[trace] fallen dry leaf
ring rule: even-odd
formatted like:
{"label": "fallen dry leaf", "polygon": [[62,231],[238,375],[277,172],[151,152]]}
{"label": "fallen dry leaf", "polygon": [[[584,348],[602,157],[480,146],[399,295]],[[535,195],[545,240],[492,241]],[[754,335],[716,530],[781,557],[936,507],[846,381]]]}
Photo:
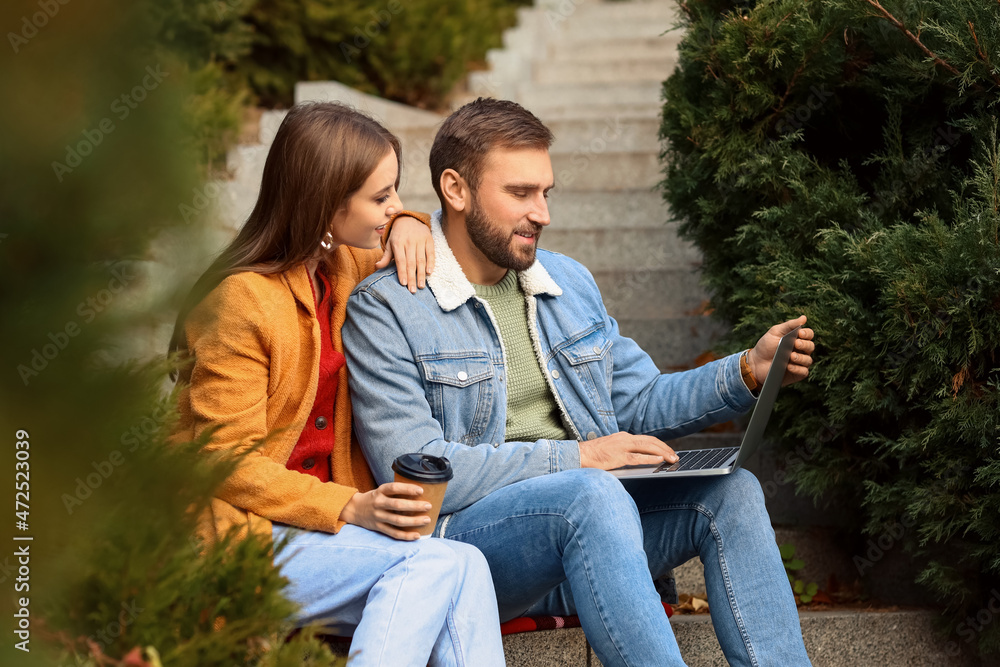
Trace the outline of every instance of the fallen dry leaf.
{"label": "fallen dry leaf", "polygon": [[696,595],[682,594],[678,596],[679,604],[674,607],[675,611],[681,613],[703,614],[709,612],[709,606],[707,601],[704,596]]}
{"label": "fallen dry leaf", "polygon": [[819,591],[813,596],[812,601],[814,603],[831,604],[834,602],[827,593],[821,590]]}

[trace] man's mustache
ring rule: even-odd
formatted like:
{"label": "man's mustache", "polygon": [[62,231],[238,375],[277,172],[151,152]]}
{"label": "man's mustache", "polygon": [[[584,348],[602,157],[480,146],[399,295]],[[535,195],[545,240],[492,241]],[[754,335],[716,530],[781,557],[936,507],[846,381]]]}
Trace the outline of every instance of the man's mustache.
{"label": "man's mustache", "polygon": [[543,226],[536,223],[532,223],[531,227],[527,228],[516,229],[511,235],[518,234],[529,234],[534,236],[539,237],[542,231]]}

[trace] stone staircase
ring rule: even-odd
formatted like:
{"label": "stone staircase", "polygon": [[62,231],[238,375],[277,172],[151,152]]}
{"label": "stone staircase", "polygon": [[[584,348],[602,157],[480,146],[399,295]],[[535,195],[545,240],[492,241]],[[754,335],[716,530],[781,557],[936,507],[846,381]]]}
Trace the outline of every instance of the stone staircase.
{"label": "stone staircase", "polygon": [[[676,226],[655,187],[660,179],[658,130],[661,82],[675,65],[678,33],[663,34],[674,23],[673,3],[575,1],[521,8],[519,25],[504,34],[505,48],[488,54],[491,70],[470,75],[470,94],[456,101],[456,106],[479,95],[508,97],[531,109],[557,136],[551,151],[556,187],[551,196],[552,225],[542,234],[541,246],[579,259],[593,272],[612,316],[617,319],[623,333],[635,339],[664,371],[689,368],[697,355],[710,347],[719,328],[698,311],[706,297],[698,282],[699,252],[677,237]],[[430,212],[438,208],[427,163],[431,143],[442,116],[363,95],[336,82],[303,82],[296,87],[296,101],[325,100],[346,102],[377,116],[402,139],[404,159],[401,199],[408,208]],[[228,165],[235,178],[220,197],[221,231],[235,229],[251,210],[268,148],[284,112],[266,112],[261,119],[260,144],[235,148]]]}
{"label": "stone staircase", "polygon": [[551,152],[556,182],[550,205],[552,225],[542,233],[541,246],[574,257],[586,265],[595,276],[611,315],[618,321],[623,334],[636,340],[664,371],[689,368],[697,355],[710,347],[719,329],[706,317],[696,314],[706,297],[698,282],[699,252],[678,237],[669,212],[655,188],[661,177],[658,136],[662,82],[675,66],[680,32],[668,32],[676,21],[674,2],[600,2],[592,0],[536,0],[534,7],[520,9],[518,26],[504,33],[504,48],[487,54],[490,70],[470,75],[470,98],[480,95],[508,98],[523,104],[548,125],[557,138]]}
{"label": "stone staircase", "polygon": [[[470,74],[467,94],[457,97],[454,107],[481,95],[511,99],[532,110],[557,136],[551,152],[557,187],[550,198],[551,226],[542,233],[541,246],[579,259],[591,270],[623,334],[634,338],[664,371],[685,369],[718,338],[720,328],[700,312],[706,296],[699,284],[699,251],[677,237],[677,227],[655,186],[661,178],[658,135],[661,83],[676,65],[679,33],[669,31],[675,20],[676,4],[662,1],[536,0],[534,6],[519,9],[517,26],[503,34],[503,48],[488,53],[489,70]],[[897,665],[953,666],[973,663],[946,654],[934,633],[932,612],[912,610],[883,612],[803,612],[801,618],[807,647],[816,666]],[[401,138],[404,160],[400,194],[406,208],[429,212],[438,208],[428,169],[429,148],[443,116],[365,95],[336,82],[303,82],[296,86],[296,101],[323,100],[344,102],[372,114]],[[838,514],[795,498],[791,484],[778,483],[767,499],[779,542],[794,542],[812,570],[804,575],[822,585],[829,574],[851,580],[850,547],[837,543]],[[219,184],[212,253],[232,236],[254,205],[266,153],[285,112],[271,110],[261,117],[259,143],[233,149],[228,165],[234,180]],[[513,635],[504,639],[509,666],[600,665],[589,650],[580,629]],[[671,623],[688,665],[726,665],[708,616],[675,616]],[[696,593],[705,589],[701,564],[693,560],[676,570],[679,592]],[[748,466],[763,482],[779,479],[780,464],[766,448]],[[738,444],[739,434],[703,434],[676,443],[677,448]]]}

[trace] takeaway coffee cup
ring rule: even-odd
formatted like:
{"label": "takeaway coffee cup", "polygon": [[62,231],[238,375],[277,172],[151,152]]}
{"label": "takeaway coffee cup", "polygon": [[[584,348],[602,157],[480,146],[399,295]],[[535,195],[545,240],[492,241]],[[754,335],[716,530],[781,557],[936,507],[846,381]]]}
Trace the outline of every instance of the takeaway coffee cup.
{"label": "takeaway coffee cup", "polygon": [[435,527],[441,508],[448,482],[454,475],[450,462],[447,458],[415,453],[398,456],[392,465],[395,482],[415,484],[423,488],[423,494],[418,498],[428,502],[433,506],[427,513],[431,520],[426,526],[416,529],[421,535],[420,539],[429,538]]}

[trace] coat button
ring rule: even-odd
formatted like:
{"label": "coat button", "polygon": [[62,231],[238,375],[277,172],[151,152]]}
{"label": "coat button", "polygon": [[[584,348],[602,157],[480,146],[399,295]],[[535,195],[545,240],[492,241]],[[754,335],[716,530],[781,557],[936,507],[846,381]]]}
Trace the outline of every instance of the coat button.
{"label": "coat button", "polygon": [[553,369],[551,372],[551,377],[554,379],[558,379],[560,376],[559,370]]}
{"label": "coat button", "polygon": [[593,440],[597,438],[597,434],[593,431],[591,431],[587,433],[586,439],[589,440]]}
{"label": "coat button", "polygon": [[315,425],[317,429],[322,430],[326,428],[328,423],[326,418],[323,416],[318,416],[315,421]]}
{"label": "coat button", "polygon": [[315,465],[315,459],[310,457],[302,461],[301,466],[303,469],[308,470],[312,469]]}
{"label": "coat button", "polygon": [[459,371],[457,375],[458,380],[463,381],[464,381],[468,379],[468,374],[464,371]]}
{"label": "coat button", "polygon": [[593,350],[594,353],[599,355],[601,351],[601,350],[599,347],[595,346],[594,345]]}

